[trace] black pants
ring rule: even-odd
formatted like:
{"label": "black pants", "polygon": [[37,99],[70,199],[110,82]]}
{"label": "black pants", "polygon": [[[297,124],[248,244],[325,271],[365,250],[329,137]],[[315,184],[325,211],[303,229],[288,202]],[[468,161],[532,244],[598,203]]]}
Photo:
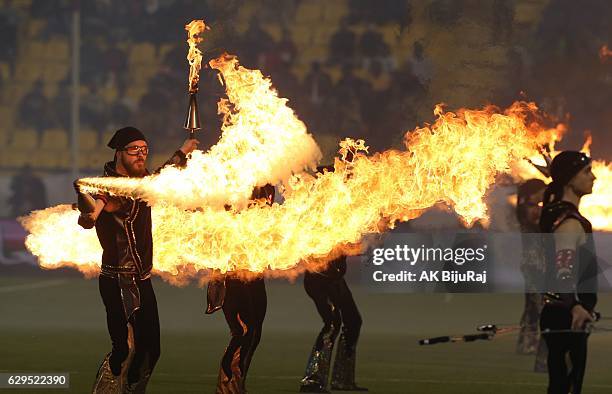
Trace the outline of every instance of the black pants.
{"label": "black pants", "polygon": [[[136,282],[140,293],[140,307],[129,319],[134,331],[134,356],[128,371],[128,383],[137,382],[145,373],[151,373],[160,355],[160,327],[156,299],[150,279]],[[110,359],[110,366],[114,375],[120,375],[121,364],[127,357],[129,353],[128,340],[128,328],[118,280],[100,275],[99,280],[99,289],[106,311],[108,329],[112,343],[112,351]]]}
{"label": "black pants", "polygon": [[343,278],[333,279],[320,274],[307,272],[304,277],[304,287],[308,295],[314,302],[318,312],[323,321],[324,325],[315,345],[321,345],[324,337],[331,331],[331,337],[333,341],[337,336],[341,326],[349,348],[354,348],[358,340],[362,323],[362,319],[351,292]]}
{"label": "black pants", "polygon": [[231,379],[232,375],[232,360],[237,356],[242,379],[246,377],[253,355],[260,341],[267,307],[267,298],[264,279],[262,278],[247,282],[234,278],[227,277],[225,281],[226,291],[223,306],[223,312],[231,333],[231,339],[220,363],[226,376]]}
{"label": "black pants", "polygon": [[[573,394],[580,394],[581,390],[586,366],[587,352],[587,344],[588,334],[576,333],[553,333],[544,335],[548,349],[548,367],[549,379],[548,394],[568,394],[571,388]],[[568,367],[566,363],[566,354],[568,354],[571,362],[571,371],[568,371]]]}

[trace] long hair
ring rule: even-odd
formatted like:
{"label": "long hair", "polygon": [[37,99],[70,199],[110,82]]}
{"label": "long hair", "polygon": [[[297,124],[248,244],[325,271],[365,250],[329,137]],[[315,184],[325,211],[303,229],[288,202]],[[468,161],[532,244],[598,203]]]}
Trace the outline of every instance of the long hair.
{"label": "long hair", "polygon": [[517,187],[517,196],[516,217],[522,229],[528,229],[535,226],[527,220],[527,211],[529,199],[531,196],[546,188],[548,190],[545,182],[539,179],[529,179]]}

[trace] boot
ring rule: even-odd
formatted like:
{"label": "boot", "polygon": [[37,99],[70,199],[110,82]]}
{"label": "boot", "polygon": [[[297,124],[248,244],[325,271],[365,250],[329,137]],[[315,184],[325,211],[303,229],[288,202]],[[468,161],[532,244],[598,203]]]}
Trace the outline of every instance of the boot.
{"label": "boot", "polygon": [[240,351],[238,348],[234,353],[231,363],[230,370],[231,376],[228,376],[222,364],[219,371],[217,386],[215,393],[218,394],[247,394],[239,364],[240,362]]}
{"label": "boot", "polygon": [[121,374],[117,376],[112,373],[110,366],[110,357],[111,353],[108,353],[103,360],[103,361],[98,370],[92,391],[93,394],[122,394],[125,381],[125,376],[123,364]]}
{"label": "boot", "polygon": [[123,393],[126,394],[145,394],[147,385],[151,375],[152,370],[141,371],[141,376],[138,381],[131,383],[126,384],[125,389]]}
{"label": "boot", "polygon": [[368,391],[367,388],[358,386],[355,382],[356,349],[356,345],[348,345],[344,331],[339,338],[337,351],[332,374],[331,389],[335,391]]}
{"label": "boot", "polygon": [[332,353],[335,339],[338,331],[333,324],[328,327],[324,327],[312,350],[308,360],[304,377],[300,383],[300,392],[305,393],[329,393],[327,386],[331,362]]}
{"label": "boot", "polygon": [[119,394],[124,392],[127,381],[127,373],[134,354],[134,336],[132,326],[128,322],[128,355],[121,365],[121,370],[120,375],[117,376],[112,373],[110,366],[110,361],[111,353],[107,354],[104,359],[98,370],[92,391],[93,394]]}

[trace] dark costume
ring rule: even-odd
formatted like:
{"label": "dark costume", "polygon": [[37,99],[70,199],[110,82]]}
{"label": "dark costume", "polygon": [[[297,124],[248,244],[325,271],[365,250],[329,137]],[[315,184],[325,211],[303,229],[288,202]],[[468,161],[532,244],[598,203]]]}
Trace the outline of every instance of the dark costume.
{"label": "dark costume", "polygon": [[[113,212],[102,211],[95,224],[97,235],[103,250],[101,269],[99,280],[99,290],[106,310],[108,330],[112,341],[112,351],[105,357],[99,370],[93,390],[94,393],[109,393],[121,390],[124,383],[126,392],[144,393],[152,371],[160,355],[160,332],[157,305],[151,282],[153,247],[151,228],[151,208],[143,201],[100,195],[96,195],[97,199],[118,201],[120,205],[119,209]],[[145,138],[130,130],[128,137],[118,132],[108,145],[117,150],[129,142]],[[187,156],[178,150],[165,165],[185,165]],[[115,168],[115,162],[107,162],[104,169],[104,176],[120,177]],[[123,139],[119,143],[124,145],[114,145],[119,135]],[[127,370],[127,382],[121,382]]]}
{"label": "dark costume", "polygon": [[[216,391],[219,394],[227,394],[246,393],[245,381],[252,358],[261,338],[263,324],[267,307],[267,297],[263,275],[247,281],[238,277],[235,273],[229,272],[223,277],[209,282],[207,294],[208,298],[207,314],[222,308],[227,323],[230,330],[231,338],[222,358]],[[274,199],[275,191],[273,186],[268,184],[262,187],[257,187],[252,194],[252,199],[265,199],[270,206]]]}
{"label": "dark costume", "polygon": [[358,387],[355,382],[356,348],[362,323],[361,317],[350,290],[344,278],[346,270],[346,256],[342,256],[330,262],[327,268],[321,272],[306,272],[304,278],[304,287],[307,293],[311,297],[324,324],[316,340],[308,360],[304,377],[301,381],[300,392],[327,392],[332,355],[334,344],[342,328],[338,345],[331,378],[331,386],[332,390],[366,391],[367,389]]}
{"label": "dark costume", "polygon": [[[540,325],[549,350],[548,361],[549,381],[548,394],[567,394],[570,390],[574,394],[580,394],[586,365],[588,332],[576,332],[546,333],[546,330],[570,330],[572,322],[572,308],[579,304],[592,314],[597,301],[597,264],[590,222],[580,214],[577,207],[570,202],[561,200],[564,186],[583,168],[590,163],[590,159],[580,152],[562,152],[553,160],[551,171],[553,182],[549,186],[544,198],[545,205],[540,220],[540,226],[543,233],[554,233],[565,220],[574,219],[580,223],[586,236],[586,242],[578,247],[576,251],[570,250],[557,251],[553,238],[546,250],[547,288],[553,290],[547,295],[540,319]],[[567,354],[571,362],[570,372],[566,361]]]}
{"label": "dark costume", "polygon": [[521,270],[525,284],[525,300],[523,313],[520,322],[520,329],[516,348],[517,354],[536,354],[534,372],[547,372],[546,360],[548,354],[545,341],[540,341],[539,326],[539,321],[541,310],[543,306],[543,296],[540,292],[545,273],[545,257],[543,239],[539,231],[538,224],[531,221],[527,209],[537,207],[540,201],[536,202],[532,199],[546,187],[545,183],[538,179],[530,179],[519,186],[517,192],[517,207],[516,212],[522,234],[522,247]]}
{"label": "dark costume", "polygon": [[542,278],[544,274],[545,259],[543,241],[538,233],[526,233],[523,239],[523,250],[521,264],[521,269],[525,282],[525,300],[523,313],[520,322],[520,329],[516,349],[518,354],[536,354],[534,372],[546,372],[547,368],[546,361],[548,356],[546,342],[540,340],[539,329],[539,324],[540,314],[544,303],[544,299],[542,294],[538,292],[538,284],[542,283]]}

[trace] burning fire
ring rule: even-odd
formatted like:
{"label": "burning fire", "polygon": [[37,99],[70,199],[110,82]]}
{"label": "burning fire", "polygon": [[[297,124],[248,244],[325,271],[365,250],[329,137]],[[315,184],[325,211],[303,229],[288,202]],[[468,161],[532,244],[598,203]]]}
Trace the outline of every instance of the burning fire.
{"label": "burning fire", "polygon": [[[592,163],[592,171],[596,178],[593,187],[592,193],[583,197],[580,203],[580,211],[591,221],[593,228],[597,230],[612,231],[612,163],[607,163],[604,161],[594,160]],[[590,156],[590,146],[592,142],[592,138],[589,134],[581,150]]]}
{"label": "burning fire", "polygon": [[[612,199],[612,164],[601,160],[593,160],[592,166],[592,170],[596,178],[592,193],[583,197],[580,204],[580,210],[591,222],[594,230],[612,231],[612,206],[610,202]],[[512,169],[512,174],[516,181],[523,181],[532,178],[540,179],[546,182],[550,182],[550,178],[541,173],[534,165],[537,165],[545,168],[547,164],[542,154],[534,155],[529,157],[531,164],[526,161],[520,161],[515,164]],[[560,152],[554,149],[555,142],[559,141],[565,131],[564,127],[560,125],[556,128],[560,133],[551,133],[552,138],[548,143],[550,147],[550,157],[553,158]],[[590,156],[590,146],[592,142],[592,136],[589,134],[580,150]]]}
{"label": "burning fire", "polygon": [[298,173],[307,168],[314,168],[321,157],[321,152],[305,125],[286,104],[288,99],[279,98],[269,79],[264,77],[260,71],[247,69],[239,65],[237,57],[225,55],[211,61],[209,66],[220,71],[228,98],[218,102],[219,113],[223,115],[222,135],[219,142],[207,152],[195,151],[189,160],[186,168],[166,167],[159,174],[143,178],[84,178],[79,181],[81,191],[88,193],[106,192],[111,194],[143,199],[153,205],[163,202],[187,209],[197,209],[208,205],[221,209],[227,203],[240,207],[246,204],[254,186],[287,181],[293,173]]}
{"label": "burning fire", "polygon": [[[271,206],[259,205],[226,211],[208,205],[197,211],[186,211],[179,199],[178,204],[158,203],[153,206],[154,265],[157,272],[176,282],[183,282],[191,278],[201,277],[205,269],[244,270],[246,276],[269,269],[276,275],[293,277],[301,270],[310,269],[340,253],[357,253],[358,245],[366,233],[378,233],[394,226],[395,221],[418,217],[424,210],[440,202],[448,203],[468,224],[487,215],[483,197],[498,173],[508,172],[513,162],[533,154],[539,146],[550,140],[552,132],[525,120],[537,110],[534,104],[521,102],[502,112],[492,106],[479,110],[461,110],[456,113],[446,112],[438,105],[435,110],[437,120],[433,125],[415,129],[405,135],[406,151],[391,150],[368,157],[364,141],[344,140],[339,151],[345,159],[349,151],[354,153],[351,161],[336,159],[334,172],[311,176],[304,174],[292,176],[283,192],[285,203]],[[60,264],[79,256],[77,264],[97,264],[101,251],[99,245],[80,241],[90,235],[77,230],[76,215],[65,206],[36,212],[24,220],[24,225],[30,232],[26,244],[33,253],[41,257],[41,265]],[[177,177],[189,177],[190,173],[178,172]],[[71,240],[59,244],[54,238]],[[84,244],[88,253],[79,253]],[[258,139],[250,139],[249,143],[259,143]],[[224,165],[233,166],[233,162],[228,160]],[[238,146],[248,152],[248,146]],[[246,160],[254,166],[256,161]]]}
{"label": "burning fire", "polygon": [[189,93],[195,93],[198,91],[199,74],[201,67],[202,57],[202,53],[197,46],[203,40],[202,35],[204,31],[210,29],[204,22],[203,20],[194,20],[185,26],[185,29],[188,33],[188,37],[187,42],[189,46],[189,51],[187,57],[190,67],[188,84],[189,82]]}
{"label": "burning fire", "polygon": [[27,236],[26,244],[27,248],[38,257],[40,265],[44,268],[54,269],[64,266],[74,266],[88,277],[92,277],[98,274],[102,254],[102,250],[95,231],[86,230],[75,224],[78,220],[79,212],[71,209],[71,205],[59,205],[47,209],[36,211],[21,219],[22,224],[31,234]]}

